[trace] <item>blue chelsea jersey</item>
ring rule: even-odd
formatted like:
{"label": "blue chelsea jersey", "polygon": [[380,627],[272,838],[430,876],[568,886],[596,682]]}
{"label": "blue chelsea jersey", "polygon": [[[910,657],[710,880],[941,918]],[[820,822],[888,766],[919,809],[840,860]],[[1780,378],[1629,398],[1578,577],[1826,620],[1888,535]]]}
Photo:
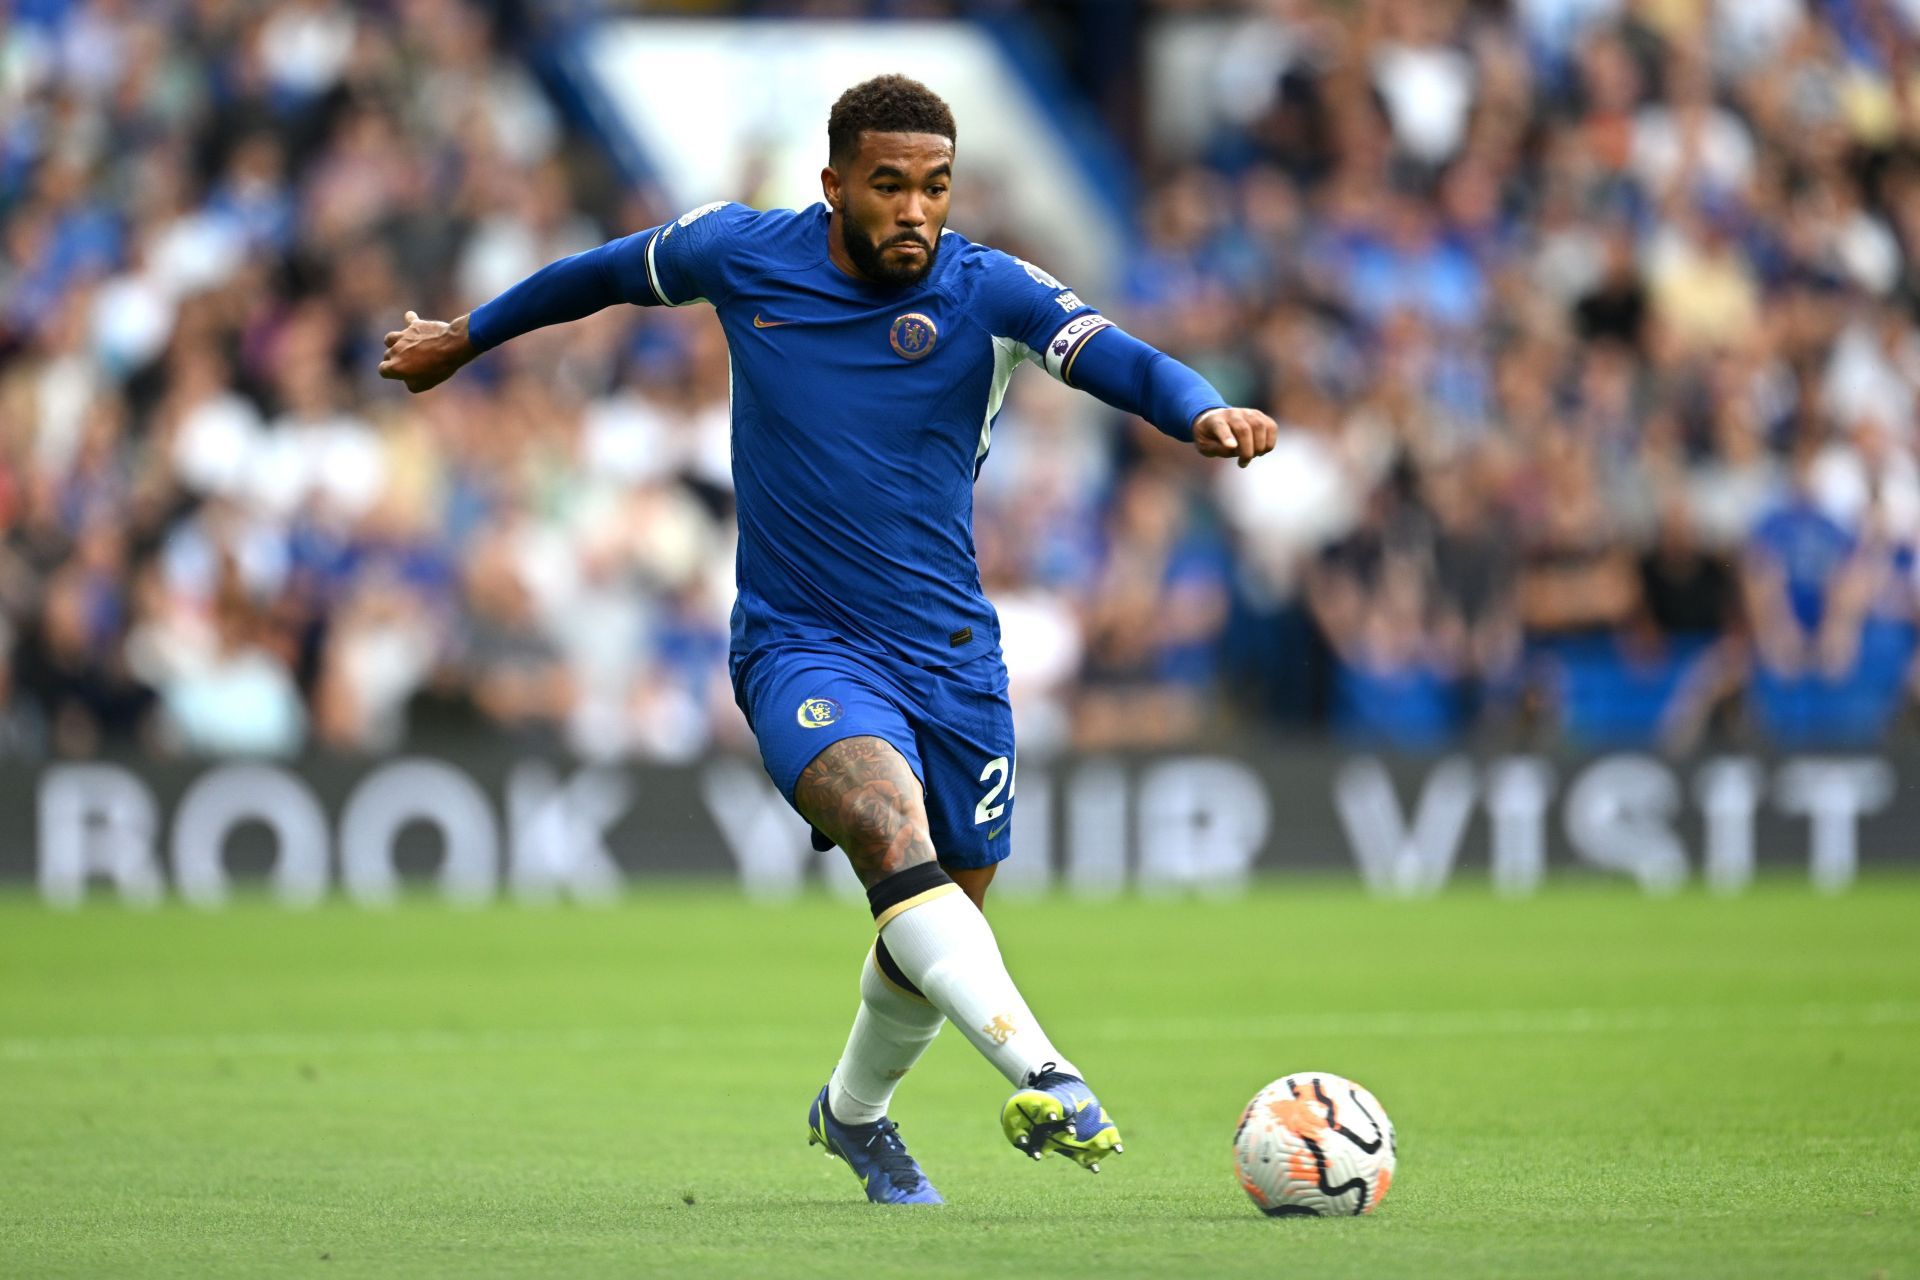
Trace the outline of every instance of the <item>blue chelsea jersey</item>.
{"label": "blue chelsea jersey", "polygon": [[1010,376],[1021,360],[1032,360],[1065,381],[1084,342],[1110,323],[1040,268],[946,231],[928,276],[906,289],[882,287],[848,275],[830,262],[828,209],[765,212],[722,202],[645,233],[645,254],[625,258],[619,292],[633,302],[679,306],[705,300],[716,308],[732,353],[732,451],[739,529],[731,650],[739,657],[788,639],[832,640],[928,666],[955,666],[998,646],[999,620],[981,590],[972,535],[972,492]]}

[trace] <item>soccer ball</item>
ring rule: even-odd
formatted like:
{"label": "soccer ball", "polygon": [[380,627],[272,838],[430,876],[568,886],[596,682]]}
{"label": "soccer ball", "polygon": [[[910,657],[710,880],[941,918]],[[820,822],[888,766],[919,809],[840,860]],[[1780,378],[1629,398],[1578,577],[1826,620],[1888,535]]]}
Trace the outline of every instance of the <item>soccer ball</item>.
{"label": "soccer ball", "polygon": [[1241,1186],[1267,1216],[1356,1215],[1373,1211],[1388,1192],[1397,1160],[1394,1128],[1378,1101],[1367,1090],[1345,1078],[1325,1072],[1297,1072],[1271,1082],[1252,1099],[1241,1116],[1234,1142],[1236,1169]]}

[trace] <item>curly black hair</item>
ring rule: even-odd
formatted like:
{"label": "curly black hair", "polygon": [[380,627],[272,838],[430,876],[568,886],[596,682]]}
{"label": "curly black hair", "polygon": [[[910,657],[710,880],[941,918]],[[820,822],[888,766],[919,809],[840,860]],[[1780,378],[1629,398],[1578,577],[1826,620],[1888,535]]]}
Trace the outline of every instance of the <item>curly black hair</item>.
{"label": "curly black hair", "polygon": [[866,131],[939,134],[952,140],[957,136],[952,112],[943,100],[923,83],[895,73],[869,79],[846,90],[833,105],[828,122],[829,162],[837,166],[851,159],[858,149],[860,135]]}

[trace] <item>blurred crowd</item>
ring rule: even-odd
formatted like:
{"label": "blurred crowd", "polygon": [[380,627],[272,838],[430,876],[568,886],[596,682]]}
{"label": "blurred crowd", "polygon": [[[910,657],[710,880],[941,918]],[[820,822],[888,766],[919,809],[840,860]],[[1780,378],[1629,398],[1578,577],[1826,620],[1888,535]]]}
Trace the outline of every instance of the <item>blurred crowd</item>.
{"label": "blurred crowd", "polygon": [[[1140,245],[1104,309],[1285,424],[1278,452],[1246,471],[1209,464],[1029,371],[1016,380],[980,483],[975,525],[984,581],[1002,616],[1024,750],[1187,743],[1226,726],[1330,727],[1351,740],[1423,748],[1463,741],[1689,746],[1709,736],[1793,745],[1878,741],[1912,702],[1920,499],[1914,432],[1920,381],[1920,3],[1915,0],[1272,0],[1255,6],[1147,5],[1148,20],[1224,22],[1204,146],[1141,155]],[[0,754],[384,752],[431,719],[606,758],[686,759],[747,737],[723,673],[733,548],[725,344],[708,315],[623,309],[518,340],[422,398],[376,378],[381,338],[407,308],[451,317],[555,258],[680,212],[616,179],[528,66],[516,14],[455,1],[13,0],[0,43]],[[962,182],[952,225],[978,239],[1020,247]]]}
{"label": "blurred crowd", "polygon": [[1920,5],[1907,0],[1369,0],[1344,4],[1270,0],[1234,20],[1222,45],[1204,156],[1160,155],[1131,300],[1141,328],[1208,371],[1231,397],[1269,405],[1292,430],[1276,459],[1192,493],[1191,528],[1215,513],[1233,548],[1237,606],[1217,634],[1228,695],[1282,718],[1323,719],[1351,738],[1422,747],[1467,739],[1688,748],[1705,738],[1793,746],[1871,743],[1894,731],[1912,702],[1920,499],[1914,416],[1920,376]]}

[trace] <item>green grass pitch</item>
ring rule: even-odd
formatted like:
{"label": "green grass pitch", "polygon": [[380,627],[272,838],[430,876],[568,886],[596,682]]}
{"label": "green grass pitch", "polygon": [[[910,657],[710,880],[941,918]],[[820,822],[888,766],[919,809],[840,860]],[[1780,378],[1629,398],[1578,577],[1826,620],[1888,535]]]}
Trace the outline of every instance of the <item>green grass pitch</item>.
{"label": "green grass pitch", "polygon": [[[841,1048],[868,929],[860,906],[817,897],[789,907],[753,906],[715,888],[643,886],[619,909],[457,910],[416,902],[390,912],[91,908],[58,915],[23,897],[0,899],[0,1275],[13,1276],[1078,1276],[1920,1276],[1920,879],[1879,878],[1830,900],[1781,882],[1732,901],[1691,894],[1660,902],[1599,885],[1560,885],[1533,901],[1503,902],[1469,886],[1425,903],[1382,903],[1330,884],[1272,882],[1244,901],[998,902],[993,912],[1011,967],[1058,1042],[1086,1068],[1124,1134],[1127,1151],[1096,1178],[1056,1158],[1034,1166],[1003,1143],[996,1117],[1007,1087],[949,1028],[903,1087],[893,1114],[950,1204],[930,1211],[870,1208],[845,1168],[804,1145],[804,1110]],[[1264,1220],[1233,1181],[1228,1144],[1241,1105],[1271,1077],[1299,1068],[1350,1074],[1378,1093],[1400,1130],[1400,1171],[1378,1215],[1342,1220]]]}

